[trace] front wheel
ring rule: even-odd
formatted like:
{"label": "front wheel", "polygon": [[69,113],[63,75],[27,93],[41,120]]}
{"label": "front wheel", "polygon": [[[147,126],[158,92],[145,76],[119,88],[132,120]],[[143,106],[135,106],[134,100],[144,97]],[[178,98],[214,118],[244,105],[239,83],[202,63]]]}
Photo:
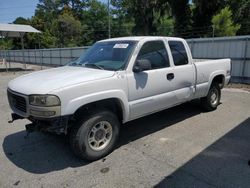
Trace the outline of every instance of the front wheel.
{"label": "front wheel", "polygon": [[93,161],[101,158],[107,155],[113,150],[119,135],[119,130],[120,124],[117,118],[112,112],[105,111],[95,113],[87,118],[79,121],[77,126],[72,129],[70,137],[70,141],[71,147],[75,154],[81,158],[87,160]]}
{"label": "front wheel", "polygon": [[201,103],[203,107],[206,111],[211,111],[217,109],[218,104],[219,106],[221,95],[221,91],[220,87],[218,83],[213,83],[209,90],[208,95],[205,97],[201,98]]}

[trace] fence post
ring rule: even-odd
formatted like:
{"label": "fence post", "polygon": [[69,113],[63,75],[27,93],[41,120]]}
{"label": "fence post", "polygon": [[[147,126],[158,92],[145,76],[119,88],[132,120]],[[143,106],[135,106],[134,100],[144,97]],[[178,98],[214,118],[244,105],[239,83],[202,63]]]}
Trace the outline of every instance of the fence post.
{"label": "fence post", "polygon": [[62,61],[61,52],[61,48],[59,48],[59,55],[60,67],[62,65]]}
{"label": "fence post", "polygon": [[194,40],[192,38],[191,43],[191,54],[193,55],[194,44],[195,44]]}
{"label": "fence post", "polygon": [[50,65],[52,65],[52,49],[49,49],[50,53]]}
{"label": "fence post", "polygon": [[40,50],[40,57],[41,63],[40,61],[41,65],[41,71],[43,68],[43,50]]}
{"label": "fence post", "polygon": [[8,58],[9,70],[11,68],[10,61],[10,50],[8,50]]}
{"label": "fence post", "polygon": [[244,75],[246,64],[247,57],[245,56],[247,56],[248,42],[248,37],[246,37],[245,46],[244,57],[242,69],[241,78],[242,83],[244,83]]}
{"label": "fence post", "polygon": [[71,59],[70,60],[74,59],[73,58],[72,48],[70,48],[70,54],[71,58],[70,56]]}
{"label": "fence post", "polygon": [[28,63],[30,63],[30,50],[29,49],[27,50],[28,56]]}
{"label": "fence post", "polygon": [[37,59],[36,56],[37,50],[35,50],[37,49],[33,50],[34,54],[35,64],[37,64],[36,59]]}

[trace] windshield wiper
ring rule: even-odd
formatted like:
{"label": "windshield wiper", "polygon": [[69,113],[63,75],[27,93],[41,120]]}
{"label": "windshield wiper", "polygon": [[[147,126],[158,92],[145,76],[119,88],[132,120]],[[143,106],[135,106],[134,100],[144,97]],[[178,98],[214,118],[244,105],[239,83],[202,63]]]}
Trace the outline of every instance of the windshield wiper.
{"label": "windshield wiper", "polygon": [[[104,68],[99,65],[90,63],[89,63],[82,64],[86,67],[89,66],[95,67],[99,69],[104,70]],[[86,66],[86,65],[87,65],[88,66]]]}

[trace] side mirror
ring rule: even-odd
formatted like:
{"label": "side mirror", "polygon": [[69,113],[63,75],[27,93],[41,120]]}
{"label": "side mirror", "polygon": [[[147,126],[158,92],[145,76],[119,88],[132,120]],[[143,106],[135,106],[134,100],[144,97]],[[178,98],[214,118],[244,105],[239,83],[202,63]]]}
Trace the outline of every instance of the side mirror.
{"label": "side mirror", "polygon": [[146,70],[150,70],[152,68],[151,66],[151,62],[147,59],[139,59],[141,60],[136,60],[136,62],[133,68],[133,72],[138,73]]}

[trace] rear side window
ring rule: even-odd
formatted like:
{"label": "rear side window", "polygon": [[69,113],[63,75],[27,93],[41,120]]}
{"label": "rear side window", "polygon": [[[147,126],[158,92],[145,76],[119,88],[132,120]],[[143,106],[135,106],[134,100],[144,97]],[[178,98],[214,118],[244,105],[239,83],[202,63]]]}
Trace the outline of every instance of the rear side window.
{"label": "rear side window", "polygon": [[169,44],[175,66],[178,66],[188,64],[188,59],[187,55],[186,50],[183,43],[180,41],[169,41]]}
{"label": "rear side window", "polygon": [[137,58],[138,60],[142,59],[146,59],[150,61],[152,68],[152,69],[156,69],[160,68],[169,67],[169,61],[167,52],[164,44],[163,41],[148,41],[150,42],[146,42],[142,47],[139,53]]}

